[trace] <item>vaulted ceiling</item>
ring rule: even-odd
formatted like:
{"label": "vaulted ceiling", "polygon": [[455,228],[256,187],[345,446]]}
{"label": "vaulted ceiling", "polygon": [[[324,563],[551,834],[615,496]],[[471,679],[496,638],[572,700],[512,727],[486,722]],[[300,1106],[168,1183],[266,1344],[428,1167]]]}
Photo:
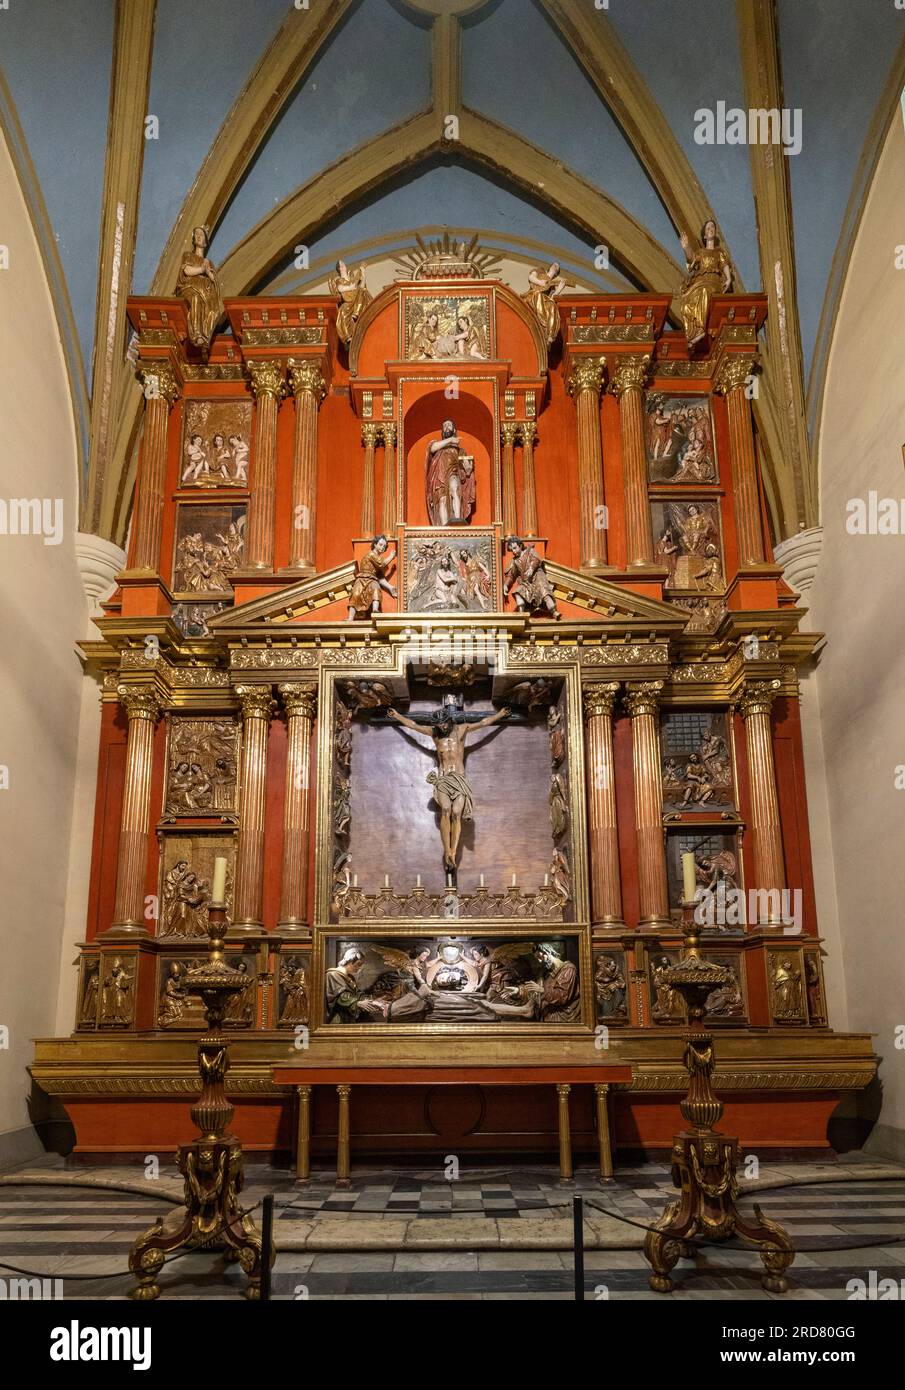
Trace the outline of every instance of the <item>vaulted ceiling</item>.
{"label": "vaulted ceiling", "polygon": [[[905,81],[905,15],[885,0],[611,0],[599,9],[587,0],[93,0],[15,0],[0,16],[0,123],[17,167],[42,251],[68,369],[82,466],[82,528],[121,542],[128,524],[141,396],[128,358],[127,293],[171,293],[192,225],[208,223],[226,294],[316,289],[339,254],[370,262],[377,289],[394,253],[412,246],[416,230],[474,230],[518,266],[555,253],[575,286],[671,290],[681,278],[678,236],[714,214],[736,270],[736,288],[764,289],[771,299],[757,417],[768,500],[777,540],[817,521],[816,459],[823,379],[846,263],[867,188]],[[802,150],[787,158],[771,147],[696,143],[697,110],[787,106],[802,112]],[[599,246],[609,248],[609,269],[594,261]]]}

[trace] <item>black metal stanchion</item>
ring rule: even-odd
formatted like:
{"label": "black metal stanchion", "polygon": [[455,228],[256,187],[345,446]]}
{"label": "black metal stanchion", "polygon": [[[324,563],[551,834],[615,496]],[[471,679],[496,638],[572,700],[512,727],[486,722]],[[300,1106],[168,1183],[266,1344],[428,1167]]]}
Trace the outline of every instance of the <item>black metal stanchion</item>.
{"label": "black metal stanchion", "polygon": [[263,1200],[262,1223],[262,1254],[260,1296],[261,1300],[271,1300],[271,1286],[273,1235],[273,1220],[274,1198],[272,1194],[267,1194]]}
{"label": "black metal stanchion", "polygon": [[583,1199],[577,1195],[573,1200],[573,1228],[574,1266],[574,1301],[584,1301],[584,1244],[583,1221]]}

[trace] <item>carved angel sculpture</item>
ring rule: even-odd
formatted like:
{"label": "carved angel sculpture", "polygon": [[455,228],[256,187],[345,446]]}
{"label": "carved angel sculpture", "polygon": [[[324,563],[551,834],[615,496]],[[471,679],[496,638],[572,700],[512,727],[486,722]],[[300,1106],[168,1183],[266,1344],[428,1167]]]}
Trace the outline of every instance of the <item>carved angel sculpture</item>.
{"label": "carved angel sculpture", "polygon": [[339,299],[339,306],[336,323],[338,336],[347,345],[350,341],[357,321],[364,310],[371,301],[372,297],[365,284],[365,275],[366,265],[363,263],[353,270],[349,270],[344,261],[340,259],[336,264],[337,273],[328,280],[329,291]]}
{"label": "carved angel sculpture", "polygon": [[218,276],[215,267],[205,254],[208,246],[208,234],[206,227],[197,227],[192,231],[192,249],[184,253],[175,292],[187,302],[189,336],[191,343],[207,353],[214,333],[225,313]]}
{"label": "carved angel sculpture", "polygon": [[686,256],[687,274],[677,295],[677,305],[681,314],[688,347],[692,347],[705,336],[712,297],[720,293],[729,293],[732,287],[732,274],[729,258],[721,246],[715,222],[708,220],[702,229],[700,245],[693,250],[687,233],[681,237],[681,244]]}
{"label": "carved angel sculpture", "polygon": [[529,288],[521,297],[531,307],[544,333],[548,346],[552,345],[560,331],[560,321],[555,299],[565,288],[566,281],[559,275],[560,267],[558,262],[552,262],[546,271],[537,266],[529,272]]}

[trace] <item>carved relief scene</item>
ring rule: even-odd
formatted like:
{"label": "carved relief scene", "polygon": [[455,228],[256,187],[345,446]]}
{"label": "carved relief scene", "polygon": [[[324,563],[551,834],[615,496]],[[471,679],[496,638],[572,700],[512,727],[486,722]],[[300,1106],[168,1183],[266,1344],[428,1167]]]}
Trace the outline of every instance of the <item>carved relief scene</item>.
{"label": "carved relief scene", "polygon": [[177,523],[172,582],[174,591],[185,595],[231,594],[230,579],[241,563],[244,547],[246,507],[205,504],[180,506],[177,510]]}
{"label": "carved relief scene", "polygon": [[646,401],[646,451],[650,483],[686,483],[709,484],[718,482],[712,415],[708,398],[703,395],[670,395],[660,392],[649,392]]}
{"label": "carved relief scene", "polygon": [[666,568],[668,577],[666,583],[668,589],[721,593],[725,587],[718,502],[698,500],[693,502],[654,502],[651,508],[655,543],[654,552],[657,562]]}
{"label": "carved relief scene", "polygon": [[203,401],[194,399],[187,402],[184,419],[182,467],[180,481],[182,487],[197,488],[248,487],[252,410],[251,401]]}

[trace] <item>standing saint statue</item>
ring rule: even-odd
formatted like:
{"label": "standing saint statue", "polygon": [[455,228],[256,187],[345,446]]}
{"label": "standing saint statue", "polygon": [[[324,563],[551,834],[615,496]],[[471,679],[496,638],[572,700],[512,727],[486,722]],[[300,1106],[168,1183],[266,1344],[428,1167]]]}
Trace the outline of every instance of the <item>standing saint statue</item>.
{"label": "standing saint statue", "polygon": [[351,272],[344,261],[340,259],[336,264],[336,274],[328,279],[329,291],[338,298],[339,302],[336,323],[338,336],[343,343],[349,344],[357,321],[364,310],[371,301],[372,297],[365,284],[364,276],[366,268],[364,262]]}
{"label": "standing saint statue", "polygon": [[411,731],[431,737],[434,742],[439,769],[428,774],[427,780],[433,785],[433,798],[440,811],[440,828],[444,857],[444,865],[450,883],[454,880],[459,842],[463,821],[472,820],[474,804],[473,792],[465,776],[465,745],[469,734],[507,719],[511,710],[505,708],[473,723],[467,723],[457,717],[454,709],[444,700],[444,706],[428,724],[418,723],[390,708],[389,717]]}
{"label": "standing saint statue", "polygon": [[208,233],[206,227],[200,226],[193,229],[191,250],[184,253],[175,292],[187,302],[189,337],[192,344],[208,352],[214,332],[225,314],[217,272],[213,264],[207,257]]}
{"label": "standing saint statue", "polygon": [[463,451],[453,420],[442,422],[440,438],[429,443],[425,462],[427,507],[431,525],[468,524],[475,506],[474,457]]}
{"label": "standing saint statue", "polygon": [[384,534],[373,538],[370,550],[358,563],[356,576],[353,583],[349,599],[348,618],[350,622],[358,618],[365,619],[380,611],[380,595],[382,590],[392,597],[397,597],[397,590],[386,578],[387,572],[392,570],[397,552],[389,550],[388,541]]}
{"label": "standing saint statue", "polygon": [[732,272],[728,256],[721,246],[715,222],[709,219],[702,228],[701,245],[692,251],[690,238],[685,233],[681,238],[681,244],[686,257],[687,274],[677,295],[677,303],[682,319],[688,347],[692,347],[705,336],[711,301],[716,293],[729,293],[732,287]]}
{"label": "standing saint statue", "polygon": [[548,347],[552,345],[560,330],[560,321],[555,299],[565,288],[566,281],[559,273],[560,267],[558,262],[552,262],[546,271],[536,266],[529,273],[529,289],[522,295],[522,299],[530,306],[544,333]]}

